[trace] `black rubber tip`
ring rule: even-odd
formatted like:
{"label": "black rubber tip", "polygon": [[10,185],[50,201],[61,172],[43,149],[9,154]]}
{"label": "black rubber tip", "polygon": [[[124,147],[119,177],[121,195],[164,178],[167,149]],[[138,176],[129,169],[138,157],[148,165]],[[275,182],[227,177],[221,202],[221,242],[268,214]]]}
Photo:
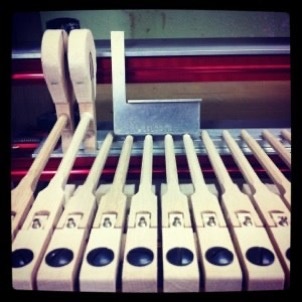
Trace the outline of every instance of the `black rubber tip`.
{"label": "black rubber tip", "polygon": [[228,265],[233,262],[234,256],[232,252],[227,249],[223,247],[213,247],[209,249],[208,249],[205,256],[206,256],[206,259],[212,264],[219,266],[224,266]]}
{"label": "black rubber tip", "polygon": [[167,255],[166,256],[168,261],[172,264],[178,266],[185,266],[190,264],[193,260],[194,256],[192,252],[189,249],[185,248],[177,247],[179,248],[174,248],[168,251]]}
{"label": "black rubber tip", "polygon": [[262,247],[252,247],[246,252],[246,256],[249,261],[254,264],[260,266],[267,266],[271,265],[274,261],[274,255],[269,249]]}
{"label": "black rubber tip", "polygon": [[70,250],[66,248],[59,248],[49,252],[46,257],[45,260],[48,265],[52,267],[60,267],[64,266],[68,264],[72,261],[73,257],[73,252]]}
{"label": "black rubber tip", "polygon": [[154,257],[154,256],[153,252],[149,249],[141,247],[137,247],[139,248],[135,248],[129,251],[127,255],[127,260],[131,265],[140,267],[145,266],[149,264],[153,261]]}
{"label": "black rubber tip", "polygon": [[111,249],[105,248],[97,248],[90,251],[87,256],[87,261],[90,265],[99,267],[104,266],[105,266],[111,263],[114,258],[114,253]]}
{"label": "black rubber tip", "polygon": [[12,267],[15,268],[20,268],[25,266],[31,262],[33,260],[34,256],[33,252],[29,249],[18,249],[14,251],[13,250],[11,259],[12,261]]}

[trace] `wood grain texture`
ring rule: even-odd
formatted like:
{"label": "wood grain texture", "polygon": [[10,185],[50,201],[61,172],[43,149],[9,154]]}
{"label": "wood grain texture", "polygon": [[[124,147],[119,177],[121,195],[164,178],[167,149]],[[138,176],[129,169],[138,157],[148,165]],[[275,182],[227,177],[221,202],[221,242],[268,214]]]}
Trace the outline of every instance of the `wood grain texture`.
{"label": "wood grain texture", "polygon": [[256,141],[246,130],[242,130],[241,135],[244,140],[252,151],[255,156],[263,168],[265,169],[269,176],[277,186],[280,191],[282,198],[284,202],[290,211],[291,205],[291,184],[289,181],[278,168],[275,164],[264,151]]}
{"label": "wood grain texture", "polygon": [[[152,186],[153,143],[152,135],[147,135],[144,141],[143,160],[142,158],[141,174],[138,192],[132,197],[131,202],[130,211],[128,217],[128,224],[125,247],[123,257],[122,280],[122,292],[157,292],[158,265],[157,248],[158,241],[157,228],[158,224],[157,209],[157,196],[153,193]],[[133,251],[133,249],[143,247],[153,254],[153,261],[147,265],[141,266],[132,265],[127,259],[128,253]]]}
{"label": "wood grain texture", "polygon": [[223,137],[231,151],[233,157],[240,169],[247,183],[251,188],[251,193],[249,195],[260,217],[261,217],[266,230],[274,246],[274,247],[284,271],[286,279],[286,286],[289,286],[290,268],[290,262],[286,255],[287,250],[290,248],[290,235],[291,231],[290,224],[290,212],[283,202],[279,195],[275,194],[264,185],[261,181],[244,155],[240,148],[227,130],[223,130]]}
{"label": "wood grain texture", "polygon": [[[192,181],[195,191],[190,197],[197,236],[198,244],[198,250],[200,254],[204,284],[204,291],[238,291],[242,290],[242,274],[238,258],[228,229],[217,197],[209,191],[204,179],[202,173],[194,147],[193,142],[190,136],[186,133],[183,137],[186,154]],[[208,250],[215,247],[223,247],[233,254],[233,259],[230,264],[223,266],[216,265],[208,261],[206,254]]]}
{"label": "wood grain texture", "polygon": [[275,150],[283,160],[290,169],[291,167],[291,153],[285,147],[270,131],[265,129],[262,133],[263,137],[272,145]]}
{"label": "wood grain texture", "polygon": [[34,200],[34,194],[40,176],[46,164],[60,137],[61,133],[67,122],[68,118],[64,114],[58,118],[58,119],[45,141],[42,146],[37,156],[33,162],[27,173],[15,188],[11,192],[11,208],[12,224],[11,229],[12,235],[12,239],[15,237],[18,230],[21,226]]}
{"label": "wood grain texture", "polygon": [[90,125],[83,142],[86,151],[89,152],[95,151],[97,142],[96,136],[97,126],[95,106],[96,90],[96,72],[97,68],[96,63],[96,50],[94,40],[92,33],[89,29],[75,29],[70,32],[68,42],[68,60],[69,72],[75,96],[79,106],[80,116],[82,116],[87,112],[91,114],[92,118]]}
{"label": "wood grain texture", "polygon": [[[83,262],[80,269],[79,282],[80,291],[107,292],[116,292],[116,280],[122,244],[122,235],[126,217],[127,203],[127,197],[124,193],[124,189],[129,163],[133,141],[133,137],[129,135],[125,139],[112,185],[109,189],[101,198],[93,223],[88,242],[86,248]],[[112,258],[107,265],[101,266],[95,266],[90,264],[87,260],[89,253],[98,248],[104,248],[108,251],[112,252]]]}
{"label": "wood grain texture", "polygon": [[[167,190],[164,194],[162,191],[161,202],[162,224],[162,241],[163,275],[163,292],[198,292],[200,279],[198,268],[197,255],[195,243],[191,222],[187,197],[181,191],[179,186],[176,162],[174,151],[174,143],[171,134],[165,135],[165,152],[166,166]],[[168,258],[168,253],[173,250],[177,251],[180,247],[180,251],[187,250],[191,253],[192,259],[185,265],[178,265],[172,262]]]}
{"label": "wood grain texture", "polygon": [[64,30],[54,29],[56,30],[49,29],[44,32],[41,44],[41,60],[44,77],[56,109],[57,118],[64,113],[68,118],[68,122],[62,134],[62,149],[64,153],[69,146],[72,136],[74,127],[73,120],[73,111],[72,106],[74,101],[72,93],[71,81],[68,75],[66,55],[68,46],[68,38],[67,34]]}
{"label": "wood grain texture", "polygon": [[81,119],[70,144],[59,166],[56,174],[45,189],[39,192],[34,202],[32,207],[27,216],[21,229],[18,233],[12,245],[13,256],[19,248],[32,250],[33,254],[33,259],[26,265],[22,267],[12,269],[13,285],[14,289],[35,289],[35,280],[37,271],[52,234],[55,226],[63,210],[63,206],[65,201],[65,195],[64,188],[67,182],[69,174],[75,160],[77,153],[90,121],[92,117],[88,114]]}
{"label": "wood grain texture", "polygon": [[[76,287],[76,280],[86,244],[85,244],[90,232],[91,226],[97,205],[96,203],[95,190],[101,173],[105,164],[111,145],[113,138],[112,134],[108,133],[96,157],[85,182],[77,188],[74,194],[68,201],[58,222],[49,244],[46,250],[45,255],[37,274],[37,288],[41,290],[74,291]],[[66,248],[73,253],[73,259],[66,265],[59,267],[52,267],[45,262],[46,256],[57,248]]]}
{"label": "wood grain texture", "polygon": [[[245,281],[243,288],[249,290],[272,290],[283,289],[285,277],[282,267],[278,259],[273,246],[261,220],[248,196],[241,192],[237,186],[232,181],[210,137],[207,132],[203,129],[202,138],[208,155],[223,192],[221,198],[222,208],[227,218],[227,222],[234,241],[242,269]],[[268,266],[262,266],[253,264],[247,256],[247,252],[254,247],[261,247],[269,250],[274,256],[274,261]]]}

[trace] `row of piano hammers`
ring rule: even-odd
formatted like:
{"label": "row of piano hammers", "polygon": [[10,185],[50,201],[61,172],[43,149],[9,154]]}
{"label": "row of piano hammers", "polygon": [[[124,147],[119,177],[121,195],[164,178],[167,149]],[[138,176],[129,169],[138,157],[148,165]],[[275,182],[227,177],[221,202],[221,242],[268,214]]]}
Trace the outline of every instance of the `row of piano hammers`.
{"label": "row of piano hammers", "polygon": [[[12,192],[12,264],[13,288],[20,289],[56,290],[66,291],[70,290],[111,292],[117,290],[117,278],[121,268],[122,292],[158,292],[159,271],[162,270],[162,291],[167,292],[197,292],[201,290],[210,291],[271,290],[288,288],[290,280],[290,183],[276,167],[256,141],[244,129],[241,134],[258,160],[262,163],[277,185],[278,193],[271,191],[259,178],[234,139],[226,129],[222,135],[243,175],[247,184],[242,190],[233,182],[208,132],[202,131],[202,138],[222,193],[220,199],[210,191],[204,179],[191,136],[185,133],[183,140],[194,189],[188,198],[179,185],[173,138],[170,134],[165,135],[166,184],[163,188],[159,204],[152,185],[153,141],[151,134],[145,137],[140,182],[138,192],[130,197],[125,194],[125,184],[133,141],[133,137],[129,135],[125,138],[112,185],[104,194],[97,194],[97,185],[114,137],[109,132],[99,150],[85,182],[76,188],[66,190],[66,183],[80,144],[88,127],[88,120],[84,118],[80,122],[55,175],[45,189],[41,190],[33,202],[31,188],[24,185],[25,175],[21,193],[18,185]],[[162,248],[157,248],[160,240]],[[161,217],[159,226],[158,212]]]}

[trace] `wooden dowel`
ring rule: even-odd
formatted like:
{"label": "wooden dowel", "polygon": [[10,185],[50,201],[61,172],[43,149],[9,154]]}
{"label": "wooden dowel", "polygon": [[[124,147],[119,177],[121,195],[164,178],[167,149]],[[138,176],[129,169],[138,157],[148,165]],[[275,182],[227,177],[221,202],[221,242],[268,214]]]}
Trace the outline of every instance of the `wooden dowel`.
{"label": "wooden dowel", "polygon": [[166,134],[168,135],[165,135],[165,156],[166,170],[166,174],[168,190],[169,190],[169,187],[178,187],[179,184],[178,179],[178,173],[177,169],[175,156],[174,151],[174,145],[172,136],[170,134]]}
{"label": "wooden dowel", "polygon": [[142,160],[141,173],[140,181],[139,190],[151,190],[152,184],[152,177],[153,157],[153,140],[151,135],[148,135],[145,137],[144,144],[143,156]]}
{"label": "wooden dowel", "polygon": [[191,137],[187,134],[186,133],[183,137],[183,138],[185,149],[187,155],[187,159],[189,167],[191,174],[192,181],[195,188],[195,192],[197,190],[208,190],[202,173],[200,167],[199,161],[195,151],[193,142]]}
{"label": "wooden dowel", "polygon": [[12,238],[16,235],[17,230],[21,225],[32,203],[35,190],[40,176],[47,162],[59,139],[62,131],[67,123],[68,119],[66,115],[61,115],[57,120],[55,124],[42,146],[37,156],[34,160],[26,175],[22,179],[17,186],[11,192],[11,202],[12,224]]}
{"label": "wooden dowel", "polygon": [[263,130],[262,134],[265,139],[270,143],[289,168],[291,168],[291,154],[285,147],[275,136],[273,136],[271,132],[267,130]]}
{"label": "wooden dowel", "polygon": [[291,142],[291,132],[287,131],[289,130],[283,129],[285,130],[281,130],[281,132],[282,136],[290,142]]}
{"label": "wooden dowel", "polygon": [[231,187],[235,186],[227,170],[212,141],[209,135],[206,130],[203,130],[201,134],[207,153],[212,163],[216,163],[213,166],[214,169],[222,190],[225,191],[227,187]]}
{"label": "wooden dowel", "polygon": [[109,152],[113,139],[113,135],[112,133],[108,133],[98,153],[97,157],[96,157],[89,173],[83,185],[91,192],[94,192],[96,188],[98,182],[99,176],[100,170],[101,172],[106,161],[108,152]]}
{"label": "wooden dowel", "polygon": [[73,137],[71,142],[57,170],[57,172],[51,181],[52,182],[57,182],[62,186],[66,183],[69,176],[70,171],[73,165],[76,158],[77,153],[87,129],[92,117],[89,113],[85,113],[87,114],[84,114],[79,123]]}

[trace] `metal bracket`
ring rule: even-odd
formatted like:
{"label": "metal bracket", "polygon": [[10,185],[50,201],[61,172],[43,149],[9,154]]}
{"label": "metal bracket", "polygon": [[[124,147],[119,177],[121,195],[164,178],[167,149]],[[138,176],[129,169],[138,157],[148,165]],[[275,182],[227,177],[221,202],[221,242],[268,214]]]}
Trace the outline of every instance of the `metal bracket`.
{"label": "metal bracket", "polygon": [[124,32],[120,31],[115,31],[111,33],[111,48],[112,70],[113,109],[114,115],[114,133],[117,135],[143,135],[150,134],[157,135],[169,133],[179,135],[187,133],[194,135],[199,134],[200,124],[200,105],[201,99],[174,99],[126,100],[126,93],[125,70],[125,53]]}

